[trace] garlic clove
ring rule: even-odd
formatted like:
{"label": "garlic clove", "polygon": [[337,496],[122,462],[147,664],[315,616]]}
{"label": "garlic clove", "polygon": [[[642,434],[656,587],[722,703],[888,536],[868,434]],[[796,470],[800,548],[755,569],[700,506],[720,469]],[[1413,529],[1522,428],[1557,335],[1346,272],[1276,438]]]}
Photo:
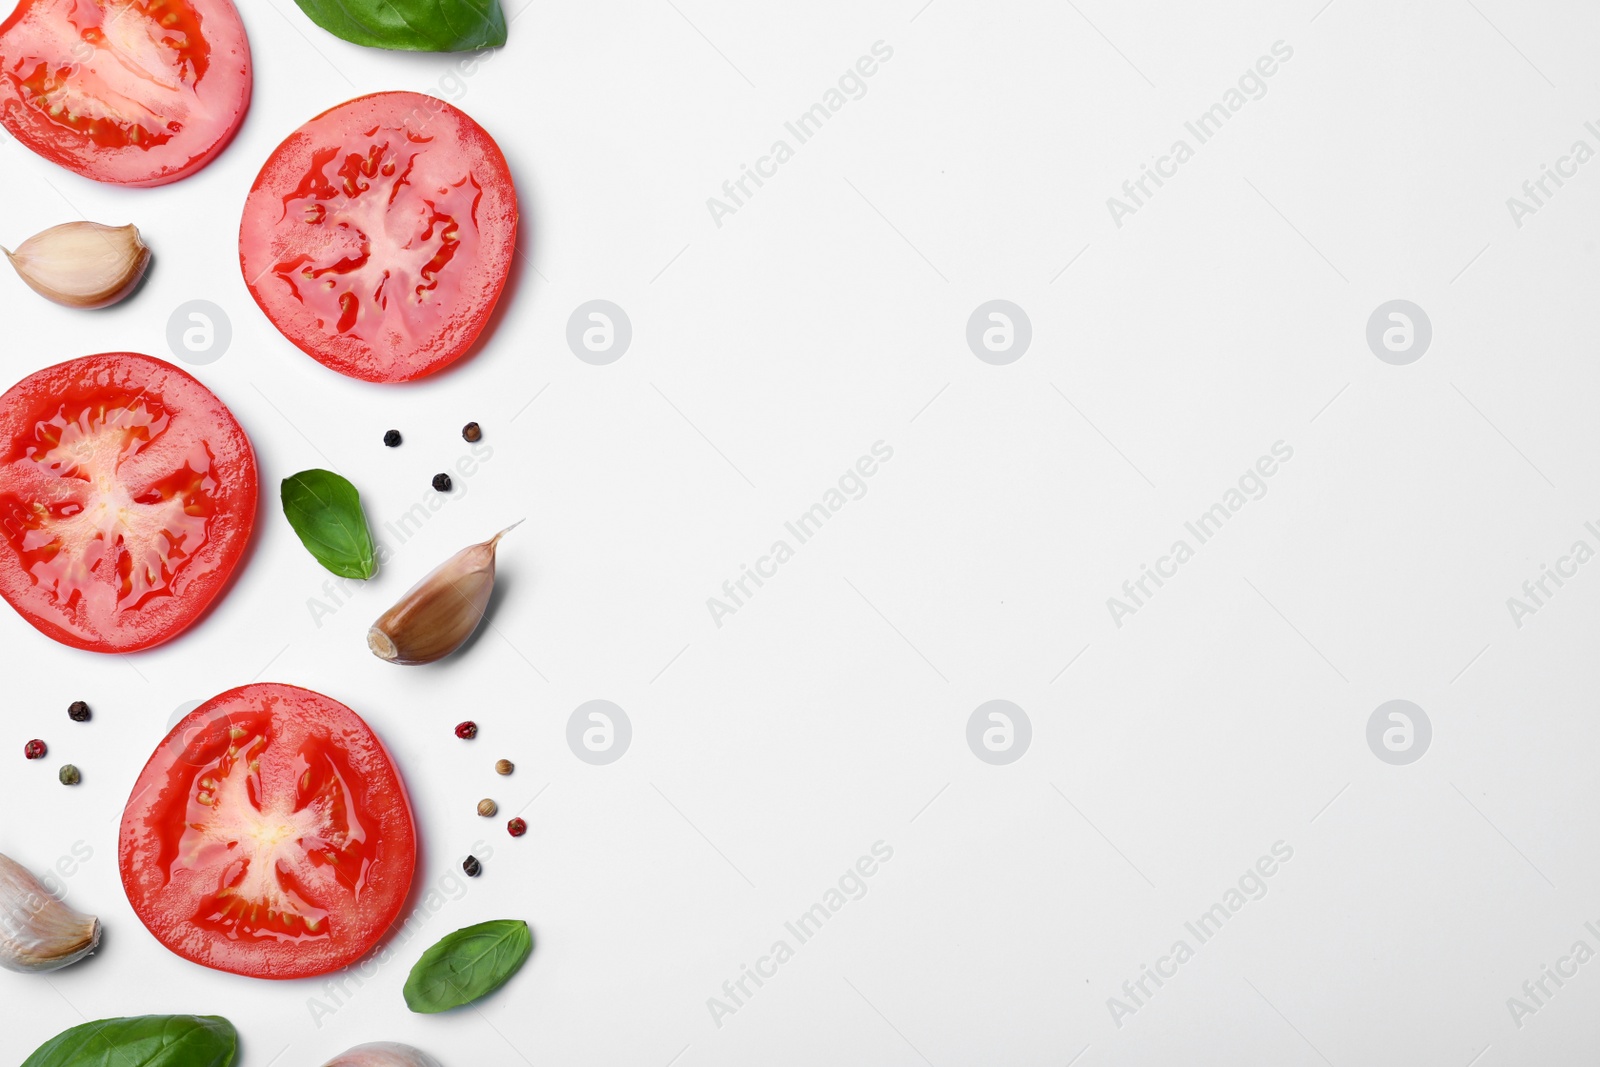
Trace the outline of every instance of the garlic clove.
{"label": "garlic clove", "polygon": [[151,256],[135,225],[113,227],[80,220],[51,227],[28,239],[14,251],[4,252],[23,281],[42,296],[64,306],[87,309],[105,307],[126,297],[137,285]]}
{"label": "garlic clove", "polygon": [[0,967],[18,972],[48,972],[70,965],[92,952],[100,942],[101,928],[98,918],[80,914],[65,906],[28,869],[0,854]]}
{"label": "garlic clove", "polygon": [[435,662],[460,648],[479,626],[494,586],[496,551],[499,540],[518,523],[480,544],[463,549],[422,579],[372,625],[368,635],[368,647],[380,658],[396,664],[413,665]]}
{"label": "garlic clove", "polygon": [[409,1045],[391,1042],[374,1042],[360,1045],[347,1050],[326,1063],[322,1067],[439,1067],[438,1062],[431,1056]]}

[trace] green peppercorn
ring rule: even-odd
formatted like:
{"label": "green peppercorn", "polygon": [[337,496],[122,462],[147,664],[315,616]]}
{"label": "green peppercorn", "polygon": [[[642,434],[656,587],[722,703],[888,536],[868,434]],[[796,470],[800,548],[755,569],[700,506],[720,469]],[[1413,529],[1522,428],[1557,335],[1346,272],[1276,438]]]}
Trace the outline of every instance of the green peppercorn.
{"label": "green peppercorn", "polygon": [[80,783],[81,779],[81,775],[77,767],[71,764],[65,764],[60,769],[58,773],[58,777],[61,784],[69,786],[74,786]]}

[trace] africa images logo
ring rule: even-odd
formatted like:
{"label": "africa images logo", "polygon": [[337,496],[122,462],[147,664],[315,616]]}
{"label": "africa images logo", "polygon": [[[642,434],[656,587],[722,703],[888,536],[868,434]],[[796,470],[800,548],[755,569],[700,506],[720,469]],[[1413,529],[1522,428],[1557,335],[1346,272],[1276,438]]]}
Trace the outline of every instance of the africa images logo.
{"label": "africa images logo", "polygon": [[1167,582],[1177,576],[1181,567],[1195,557],[1198,549],[1217,535],[1228,521],[1250,502],[1264,498],[1269,490],[1268,482],[1294,455],[1294,447],[1280,439],[1239,476],[1235,487],[1231,486],[1222,493],[1221,498],[1184,525],[1185,531],[1195,539],[1192,546],[1187,538],[1180,537],[1173,542],[1167,554],[1157,557],[1153,568],[1148,564],[1141,564],[1141,575],[1123,582],[1122,596],[1107,597],[1106,607],[1117,630],[1123,627],[1125,618],[1137,614]]}
{"label": "africa images logo", "polygon": [[868,482],[894,455],[894,448],[880,438],[871,446],[870,455],[862,455],[837,478],[836,486],[828,488],[819,500],[783,526],[787,536],[776,539],[765,554],[757,557],[753,566],[741,563],[739,577],[723,581],[722,597],[714,595],[707,598],[706,605],[711,621],[718,630],[723,627],[726,617],[737,614],[766,582],[778,575],[781,566],[794,558],[797,548],[812,540],[829,520],[851,502],[862,499],[868,493]]}
{"label": "africa images logo", "polygon": [[1197,147],[1214,138],[1228,121],[1251,101],[1261,100],[1268,92],[1267,79],[1277,73],[1281,64],[1288,62],[1294,55],[1294,49],[1281,39],[1271,45],[1270,55],[1262,55],[1237,78],[1237,84],[1225,90],[1220,99],[1193,119],[1184,123],[1185,130],[1195,140],[1192,146],[1186,138],[1177,138],[1167,152],[1153,159],[1150,164],[1141,164],[1141,174],[1123,182],[1122,189],[1123,197],[1111,196],[1106,201],[1110,217],[1116,228],[1122,228],[1126,217],[1138,213],[1167,181],[1177,177],[1180,167],[1195,156]]}
{"label": "africa images logo", "polygon": [[1174,940],[1167,953],[1157,958],[1154,965],[1141,964],[1138,976],[1124,981],[1119,995],[1108,996],[1106,1003],[1112,1021],[1117,1029],[1122,1029],[1127,1018],[1135,1015],[1148,1006],[1155,995],[1167,982],[1177,977],[1181,967],[1195,956],[1197,948],[1213,940],[1228,922],[1249,904],[1263,899],[1269,893],[1269,881],[1294,857],[1294,847],[1281,839],[1272,844],[1268,854],[1263,854],[1212,904],[1193,920],[1184,922],[1184,929],[1192,939],[1181,937]]}
{"label": "africa images logo", "polygon": [[766,953],[756,958],[754,965],[740,964],[738,976],[723,983],[720,993],[707,998],[706,1005],[713,1025],[720,1030],[727,1018],[737,1014],[766,983],[778,976],[780,967],[793,959],[798,948],[812,940],[828,922],[851,902],[863,899],[869,893],[870,881],[895,856],[894,848],[883,839],[871,844],[870,855],[862,854],[807,908],[794,919],[782,924],[786,935],[773,940]]}
{"label": "africa images logo", "polygon": [[721,197],[707,197],[706,205],[712,221],[720,230],[726,217],[737,213],[768,180],[776,177],[780,166],[794,158],[797,147],[806,143],[820,133],[826,123],[850,101],[862,99],[868,93],[868,81],[894,56],[894,49],[882,39],[871,45],[870,54],[861,56],[839,76],[835,85],[825,90],[820,100],[803,111],[794,119],[783,123],[787,136],[775,139],[767,152],[756,159],[754,167],[742,163],[739,176],[723,181]]}

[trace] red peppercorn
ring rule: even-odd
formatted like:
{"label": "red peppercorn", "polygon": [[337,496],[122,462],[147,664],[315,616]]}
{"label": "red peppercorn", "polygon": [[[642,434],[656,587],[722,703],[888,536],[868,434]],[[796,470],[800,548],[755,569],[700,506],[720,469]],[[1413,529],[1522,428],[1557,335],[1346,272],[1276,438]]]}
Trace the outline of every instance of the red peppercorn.
{"label": "red peppercorn", "polygon": [[45,756],[47,752],[47,745],[41,740],[35,739],[26,743],[25,748],[25,755],[28,760],[33,760],[41,758]]}
{"label": "red peppercorn", "polygon": [[527,825],[524,819],[520,818],[514,818],[508,822],[507,828],[511,836],[516,837],[523,836],[527,830]]}
{"label": "red peppercorn", "polygon": [[472,721],[466,721],[457,725],[455,729],[455,734],[458,738],[465,739],[472,739],[477,735],[478,729],[477,724]]}

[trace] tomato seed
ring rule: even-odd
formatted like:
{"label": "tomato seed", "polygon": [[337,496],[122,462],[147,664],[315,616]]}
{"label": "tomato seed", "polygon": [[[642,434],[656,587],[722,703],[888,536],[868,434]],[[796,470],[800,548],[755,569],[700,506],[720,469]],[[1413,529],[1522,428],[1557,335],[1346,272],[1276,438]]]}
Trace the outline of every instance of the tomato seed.
{"label": "tomato seed", "polygon": [[478,729],[477,724],[472,721],[464,721],[455,727],[455,734],[458,738],[465,739],[473,739],[477,735]]}
{"label": "tomato seed", "polygon": [[481,872],[482,868],[480,862],[473,856],[469,855],[463,862],[462,867],[465,874],[469,877],[477,877]]}
{"label": "tomato seed", "polygon": [[33,760],[41,758],[45,756],[47,752],[47,745],[41,740],[35,739],[26,743],[25,748],[25,757],[29,760]]}
{"label": "tomato seed", "polygon": [[447,492],[451,490],[452,486],[452,481],[449,475],[445,473],[439,473],[433,477],[431,485],[437,492]]}
{"label": "tomato seed", "polygon": [[68,711],[69,718],[76,722],[87,722],[91,717],[91,712],[89,706],[82,700],[72,702],[69,706]]}

